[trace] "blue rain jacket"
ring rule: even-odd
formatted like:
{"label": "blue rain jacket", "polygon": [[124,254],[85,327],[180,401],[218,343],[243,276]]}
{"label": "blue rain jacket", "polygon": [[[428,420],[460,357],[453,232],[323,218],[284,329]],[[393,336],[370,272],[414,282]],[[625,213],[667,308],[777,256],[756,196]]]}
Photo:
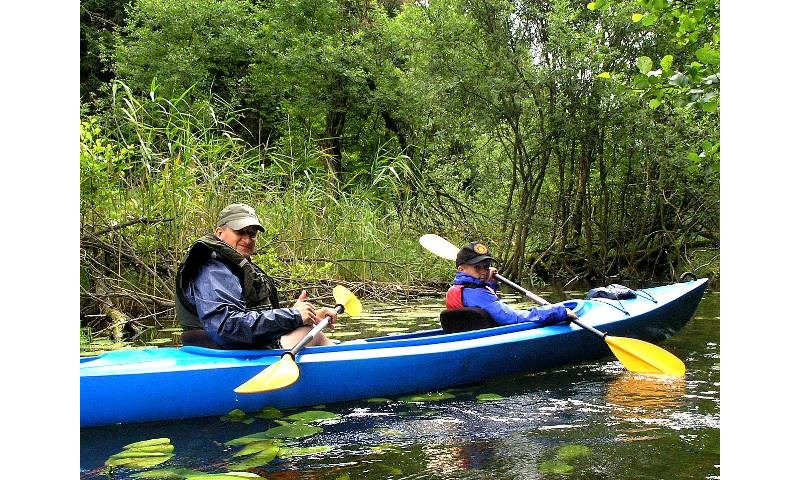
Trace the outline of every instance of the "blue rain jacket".
{"label": "blue rain jacket", "polygon": [[223,262],[210,258],[199,270],[194,279],[188,283],[185,293],[188,300],[197,310],[199,318],[213,341],[228,348],[257,348],[274,344],[279,337],[303,325],[299,311],[293,308],[262,308],[251,310],[245,308],[240,280]]}
{"label": "blue rain jacket", "polygon": [[[499,300],[495,292],[499,288],[496,282],[487,283],[463,272],[457,272],[454,281],[454,285],[466,285],[462,290],[463,303],[465,307],[477,307],[485,310],[499,325],[505,325],[526,322],[533,322],[537,328],[568,321],[567,310],[563,305],[549,305],[538,307],[532,307],[525,311],[515,310]],[[481,288],[467,288],[468,286]]]}

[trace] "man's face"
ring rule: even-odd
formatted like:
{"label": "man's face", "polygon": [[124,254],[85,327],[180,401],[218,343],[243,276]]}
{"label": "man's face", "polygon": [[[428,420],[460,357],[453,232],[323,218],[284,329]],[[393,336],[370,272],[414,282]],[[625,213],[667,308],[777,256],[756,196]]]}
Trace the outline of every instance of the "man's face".
{"label": "man's face", "polygon": [[215,233],[218,238],[233,248],[243,256],[249,258],[252,254],[255,248],[257,235],[260,230],[255,226],[249,226],[239,230],[234,230],[226,226],[216,228]]}

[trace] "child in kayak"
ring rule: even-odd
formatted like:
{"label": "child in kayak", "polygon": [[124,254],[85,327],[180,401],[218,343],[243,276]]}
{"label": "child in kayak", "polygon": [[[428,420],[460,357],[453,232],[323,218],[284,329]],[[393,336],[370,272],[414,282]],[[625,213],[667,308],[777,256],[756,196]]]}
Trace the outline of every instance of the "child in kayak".
{"label": "child in kayak", "polygon": [[446,307],[450,309],[476,307],[485,311],[498,325],[505,325],[526,322],[533,322],[538,328],[567,321],[571,318],[577,319],[576,314],[562,305],[550,305],[535,307],[522,311],[514,309],[500,301],[496,293],[499,287],[495,279],[497,269],[491,266],[494,259],[486,246],[477,242],[471,242],[459,251],[456,258],[457,271],[453,283],[446,295]]}

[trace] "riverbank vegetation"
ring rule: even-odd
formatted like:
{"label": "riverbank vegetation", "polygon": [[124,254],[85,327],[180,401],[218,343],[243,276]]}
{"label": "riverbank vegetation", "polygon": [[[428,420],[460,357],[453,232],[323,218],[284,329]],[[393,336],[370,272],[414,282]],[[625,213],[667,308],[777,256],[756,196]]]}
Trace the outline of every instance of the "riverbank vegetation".
{"label": "riverbank vegetation", "polygon": [[519,281],[560,283],[674,279],[684,270],[718,277],[719,234],[719,1],[613,0],[586,1],[550,0],[351,1],[347,0],[135,0],[125,5],[107,0],[81,1],[81,293],[84,324],[99,316],[144,317],[171,316],[174,273],[190,242],[212,229],[218,211],[230,201],[253,204],[268,231],[261,236],[255,261],[278,279],[286,300],[305,286],[316,286],[315,296],[327,295],[334,280],[380,295],[429,281],[448,282],[454,268],[422,250],[416,241],[422,233],[437,233],[455,242],[486,241],[499,258],[502,273]]}

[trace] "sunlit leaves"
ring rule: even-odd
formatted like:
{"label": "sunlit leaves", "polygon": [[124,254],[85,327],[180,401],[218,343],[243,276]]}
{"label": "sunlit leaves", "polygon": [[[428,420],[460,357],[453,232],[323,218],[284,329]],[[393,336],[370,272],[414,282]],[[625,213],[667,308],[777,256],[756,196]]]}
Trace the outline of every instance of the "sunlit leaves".
{"label": "sunlit leaves", "polygon": [[172,458],[174,447],[168,438],[158,438],[132,443],[124,446],[122,451],[109,457],[104,464],[110,467],[118,467],[122,466],[133,469],[140,469],[152,467],[160,464]]}
{"label": "sunlit leaves", "polygon": [[456,398],[453,394],[446,392],[429,392],[424,394],[405,396],[398,399],[400,401],[408,403],[419,402],[429,402],[446,400]]}
{"label": "sunlit leaves", "polygon": [[673,55],[667,55],[663,56],[660,62],[660,67],[661,65],[663,71],[667,72],[671,70],[674,60],[674,59]]}
{"label": "sunlit leaves", "polygon": [[480,394],[475,398],[480,402],[485,402],[496,401],[504,399],[505,398],[497,394],[490,393],[486,393],[484,394]]}
{"label": "sunlit leaves", "polygon": [[340,416],[331,412],[315,410],[308,411],[299,413],[286,417],[289,420],[302,422],[306,423],[311,422],[322,420],[327,420],[336,419]]}
{"label": "sunlit leaves", "polygon": [[705,46],[695,51],[695,55],[699,61],[705,64],[716,66],[719,66],[720,62],[720,54],[719,50],[714,49],[708,46]]}
{"label": "sunlit leaves", "polygon": [[641,74],[645,74],[649,72],[652,68],[653,62],[651,58],[647,56],[639,56],[636,61],[636,65]]}
{"label": "sunlit leaves", "polygon": [[643,14],[639,13],[634,13],[631,18],[634,23],[639,23],[637,22],[641,21],[644,16]]}
{"label": "sunlit leaves", "polygon": [[611,79],[611,74],[608,72],[602,72],[596,76],[598,77],[596,78]]}
{"label": "sunlit leaves", "polygon": [[266,438],[302,438],[317,434],[323,431],[322,428],[302,423],[293,423],[272,428],[266,431],[265,434]]}

